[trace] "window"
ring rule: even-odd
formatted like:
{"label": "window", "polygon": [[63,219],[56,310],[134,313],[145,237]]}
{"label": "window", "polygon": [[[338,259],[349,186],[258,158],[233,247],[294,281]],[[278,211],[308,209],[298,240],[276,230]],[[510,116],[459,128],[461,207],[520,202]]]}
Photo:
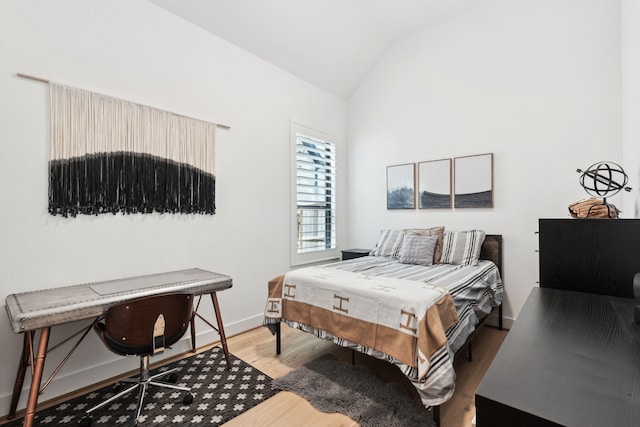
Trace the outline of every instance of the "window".
{"label": "window", "polygon": [[292,175],[292,185],[295,201],[294,211],[292,219],[295,228],[292,241],[292,265],[301,264],[337,257],[336,226],[336,148],[334,143],[329,140],[329,136],[295,124],[292,129],[292,141],[295,148],[295,171]]}

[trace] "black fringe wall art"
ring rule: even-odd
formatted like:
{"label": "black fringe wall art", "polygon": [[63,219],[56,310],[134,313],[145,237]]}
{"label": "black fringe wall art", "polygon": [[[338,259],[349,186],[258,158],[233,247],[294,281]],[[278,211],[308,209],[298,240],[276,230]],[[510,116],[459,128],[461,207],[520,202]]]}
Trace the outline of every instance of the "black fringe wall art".
{"label": "black fringe wall art", "polygon": [[60,85],[50,82],[51,110],[51,153],[49,165],[49,186],[48,209],[50,214],[74,217],[78,214],[96,215],[106,213],[154,213],[215,214],[214,144],[216,124],[206,122],[106,96]]}

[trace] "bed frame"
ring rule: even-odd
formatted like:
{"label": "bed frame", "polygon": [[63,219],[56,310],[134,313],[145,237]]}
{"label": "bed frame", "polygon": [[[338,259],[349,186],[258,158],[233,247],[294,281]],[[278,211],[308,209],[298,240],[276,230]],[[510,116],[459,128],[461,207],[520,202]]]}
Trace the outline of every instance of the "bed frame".
{"label": "bed frame", "polygon": [[[492,261],[497,267],[500,273],[500,277],[504,285],[504,274],[502,262],[503,260],[503,244],[502,235],[486,235],[484,242],[481,248],[480,259]],[[484,323],[484,319],[488,318],[497,308],[498,314],[498,326],[501,331],[503,328],[503,309],[502,303],[486,316],[480,320],[480,324]]]}
{"label": "bed frame", "polygon": [[[503,242],[502,235],[487,234],[481,248],[480,257],[481,260],[490,260],[497,266],[503,283],[504,283],[503,268],[502,262],[503,258]],[[472,341],[479,331],[485,324],[486,319],[497,311],[498,319],[498,329],[503,330],[503,308],[501,303],[488,314],[484,317],[480,319],[478,324],[475,329],[456,353],[457,355],[466,345],[468,349],[468,359],[472,361]],[[276,353],[281,355],[281,322],[275,323],[276,347]],[[440,423],[440,406],[433,406],[433,416],[434,420],[439,427]],[[352,349],[352,363],[355,364],[355,350]]]}

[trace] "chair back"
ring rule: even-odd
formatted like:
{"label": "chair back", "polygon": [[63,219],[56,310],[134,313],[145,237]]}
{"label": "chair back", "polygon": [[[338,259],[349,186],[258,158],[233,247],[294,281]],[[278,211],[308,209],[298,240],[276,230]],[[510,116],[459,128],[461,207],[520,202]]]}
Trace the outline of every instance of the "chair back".
{"label": "chair back", "polygon": [[162,351],[165,346],[170,346],[182,338],[188,327],[192,316],[193,304],[193,295],[182,293],[172,293],[136,299],[110,307],[107,311],[103,322],[99,322],[96,327],[99,335],[107,347],[114,352],[123,355],[150,355]]}

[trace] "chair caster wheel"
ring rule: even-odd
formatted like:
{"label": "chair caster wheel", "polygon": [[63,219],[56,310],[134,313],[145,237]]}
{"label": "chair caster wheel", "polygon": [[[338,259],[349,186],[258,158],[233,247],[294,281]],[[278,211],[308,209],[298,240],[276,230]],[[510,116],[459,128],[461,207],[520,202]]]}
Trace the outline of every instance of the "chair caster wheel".
{"label": "chair caster wheel", "polygon": [[79,422],[79,426],[83,427],[87,427],[91,426],[92,422],[92,418],[88,416],[84,416]]}
{"label": "chair caster wheel", "polygon": [[178,375],[176,373],[172,373],[167,376],[167,382],[175,384],[176,383],[178,379]]}
{"label": "chair caster wheel", "polygon": [[193,395],[191,394],[187,394],[183,399],[183,403],[187,405],[190,405],[193,401]]}

